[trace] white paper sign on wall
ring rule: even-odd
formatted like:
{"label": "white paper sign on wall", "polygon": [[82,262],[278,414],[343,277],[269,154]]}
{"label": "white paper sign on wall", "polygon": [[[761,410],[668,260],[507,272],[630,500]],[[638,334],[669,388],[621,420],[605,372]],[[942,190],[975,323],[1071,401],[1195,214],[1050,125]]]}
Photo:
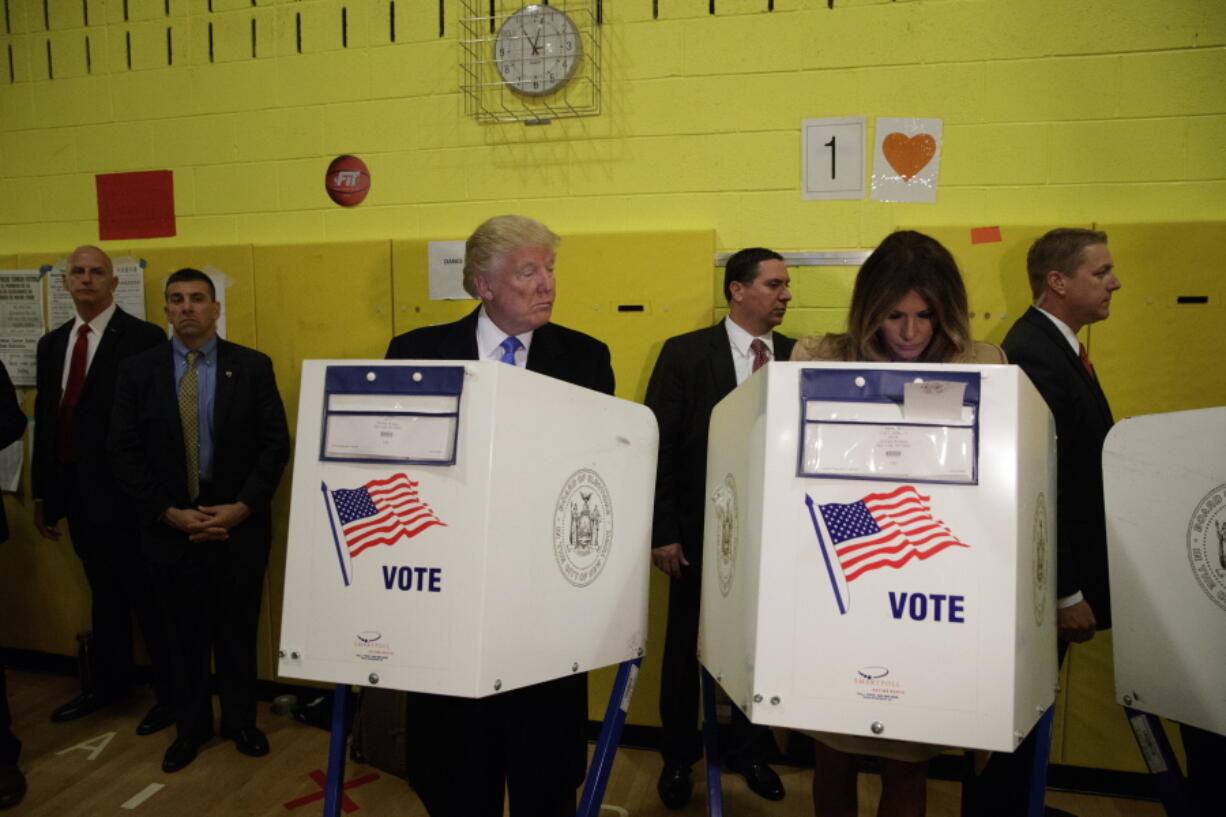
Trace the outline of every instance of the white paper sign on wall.
{"label": "white paper sign on wall", "polygon": [[865,163],[866,121],[865,117],[806,119],[802,121],[802,199],[809,200],[861,199],[865,196]]}
{"label": "white paper sign on wall", "polygon": [[876,201],[897,202],[934,203],[936,198],[943,124],[942,119],[890,118],[878,117],[875,124],[875,149],[871,199]]}

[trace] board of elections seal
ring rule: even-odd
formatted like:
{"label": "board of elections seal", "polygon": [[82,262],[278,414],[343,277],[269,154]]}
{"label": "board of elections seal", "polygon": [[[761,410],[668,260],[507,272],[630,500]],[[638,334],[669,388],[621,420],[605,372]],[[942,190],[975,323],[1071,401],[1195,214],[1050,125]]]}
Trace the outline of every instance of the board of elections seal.
{"label": "board of elections seal", "polygon": [[1050,552],[1049,543],[1046,495],[1041,492],[1037,495],[1033,526],[1033,547],[1032,564],[1033,598],[1034,613],[1036,626],[1042,626],[1049,599],[1047,589]]}
{"label": "board of elections seal", "polygon": [[1189,522],[1187,537],[1188,558],[1194,575],[1201,588],[1216,605],[1226,611],[1226,484],[1222,484],[1211,491],[1199,502]]}
{"label": "board of elections seal", "polygon": [[715,534],[718,557],[717,562],[718,579],[721,594],[727,597],[731,589],[734,576],[739,536],[739,519],[735,480],[730,473],[725,476],[723,483],[716,488],[712,495],[716,518]]}
{"label": "board of elections seal", "polygon": [[564,483],[556,503],[553,530],[555,561],[566,580],[576,587],[586,587],[597,578],[605,566],[611,545],[613,529],[613,514],[609,490],[601,476],[593,469],[580,469],[572,474]]}

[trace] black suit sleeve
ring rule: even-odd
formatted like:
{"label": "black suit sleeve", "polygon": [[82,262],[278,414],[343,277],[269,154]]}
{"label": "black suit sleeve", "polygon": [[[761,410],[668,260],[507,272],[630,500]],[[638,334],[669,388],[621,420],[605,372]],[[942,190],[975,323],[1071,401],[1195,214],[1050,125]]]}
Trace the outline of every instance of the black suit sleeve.
{"label": "black suit sleeve", "polygon": [[257,354],[249,364],[255,375],[249,380],[255,389],[254,400],[256,411],[256,437],[258,450],[253,467],[247,476],[237,498],[253,509],[267,507],[270,503],[290,454],[289,434],[285,412],[276,384],[271,360],[263,354]]}
{"label": "black suit sleeve", "polygon": [[1071,419],[1075,413],[1066,377],[1042,355],[1034,353],[1034,344],[1029,344],[1008,350],[1009,360],[1023,369],[1050,409],[1056,422],[1057,442],[1057,598],[1064,598],[1082,590],[1083,586],[1074,552],[1091,537],[1083,507],[1085,486],[1080,472],[1085,468],[1077,443],[1077,434]]}
{"label": "black suit sleeve", "polygon": [[115,392],[108,441],[108,447],[115,476],[124,492],[135,502],[142,520],[149,524],[159,519],[166,510],[176,504],[169,483],[155,471],[149,454],[145,449],[143,427],[144,423],[142,403],[147,397],[151,387],[148,355],[120,363]]}
{"label": "black suit sleeve", "polygon": [[686,431],[684,427],[688,392],[684,379],[685,359],[678,347],[677,339],[671,339],[664,344],[649,381],[644,403],[655,414],[659,428],[659,442],[652,533],[652,548],[681,542],[682,536],[678,497],[676,490],[680,477],[680,443]]}
{"label": "black suit sleeve", "polygon": [[602,342],[598,342],[594,362],[591,371],[590,382],[582,384],[591,389],[613,396],[615,389],[615,377],[611,362],[611,354],[608,346]]}
{"label": "black suit sleeve", "polygon": [[0,361],[0,448],[4,448],[21,438],[27,423],[27,419],[18,402],[14,385],[3,363]]}

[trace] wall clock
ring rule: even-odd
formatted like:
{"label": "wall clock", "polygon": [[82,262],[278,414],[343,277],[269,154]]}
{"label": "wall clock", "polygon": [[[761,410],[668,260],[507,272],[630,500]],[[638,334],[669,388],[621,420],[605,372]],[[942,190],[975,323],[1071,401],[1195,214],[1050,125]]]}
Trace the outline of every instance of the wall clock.
{"label": "wall clock", "polygon": [[600,115],[601,109],[601,0],[554,0],[527,4],[522,0],[460,0],[459,43],[462,52],[461,85],[467,114],[481,123],[519,122],[528,125],[545,125],[559,119]]}
{"label": "wall clock", "polygon": [[531,96],[546,96],[564,87],[575,72],[582,54],[582,43],[578,27],[566,12],[553,6],[533,4],[519,9],[504,20],[493,43],[494,61],[502,81],[514,92]]}

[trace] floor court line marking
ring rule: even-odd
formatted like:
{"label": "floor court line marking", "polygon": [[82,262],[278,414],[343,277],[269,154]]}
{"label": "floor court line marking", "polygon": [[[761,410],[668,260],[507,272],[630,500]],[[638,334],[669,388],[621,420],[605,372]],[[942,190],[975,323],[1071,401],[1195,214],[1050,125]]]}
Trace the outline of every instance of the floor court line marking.
{"label": "floor court line marking", "polygon": [[[320,787],[321,791],[284,803],[283,807],[288,810],[299,808],[310,803],[324,799],[327,780],[326,776],[322,770],[315,770],[306,775]],[[358,810],[359,806],[346,795],[344,791],[372,782],[380,777],[376,772],[344,783],[342,787],[342,810],[347,813]]]}
{"label": "floor court line marking", "polygon": [[612,811],[620,817],[629,817],[629,811],[623,807],[606,804],[601,804],[601,811]]}
{"label": "floor court line marking", "polygon": [[121,805],[122,809],[135,809],[159,791],[165,787],[165,784],[157,783],[151,783],[142,790]]}

